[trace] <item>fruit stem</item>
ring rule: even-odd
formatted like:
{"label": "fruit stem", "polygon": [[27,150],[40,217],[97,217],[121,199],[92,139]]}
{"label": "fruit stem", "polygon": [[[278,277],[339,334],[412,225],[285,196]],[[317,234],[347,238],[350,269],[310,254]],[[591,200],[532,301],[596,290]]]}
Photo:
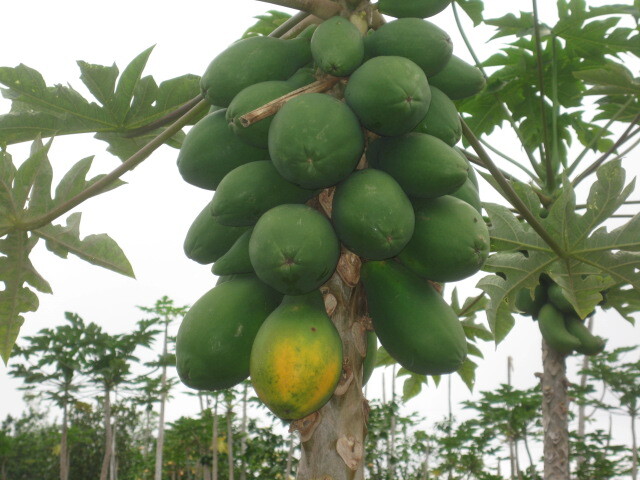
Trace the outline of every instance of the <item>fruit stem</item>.
{"label": "fruit stem", "polygon": [[204,110],[210,106],[209,102],[200,97],[200,101],[165,130],[155,137],[129,158],[111,172],[98,180],[69,200],[43,215],[23,224],[13,225],[12,230],[30,231],[43,227],[88,199],[101,193],[113,182],[124,174],[137,166],[174,135]]}
{"label": "fruit stem", "polygon": [[247,127],[263,119],[273,115],[289,100],[302,94],[311,93],[320,93],[328,90],[334,86],[340,79],[339,77],[328,76],[324,78],[297,89],[271,101],[264,105],[247,113],[240,117],[240,121],[243,127]]}
{"label": "fruit stem", "polygon": [[304,11],[323,19],[327,19],[330,18],[338,13],[340,9],[339,5],[329,0],[257,0],[264,2]]}
{"label": "fruit stem", "polygon": [[271,32],[270,37],[280,38],[294,27],[296,26],[310,15],[308,12],[299,12],[292,16]]}
{"label": "fruit stem", "polygon": [[561,259],[567,259],[566,253],[527,207],[498,168],[484,149],[477,138],[470,129],[464,120],[460,117],[462,127],[464,136],[501,188],[503,192],[500,192],[536,232]]}

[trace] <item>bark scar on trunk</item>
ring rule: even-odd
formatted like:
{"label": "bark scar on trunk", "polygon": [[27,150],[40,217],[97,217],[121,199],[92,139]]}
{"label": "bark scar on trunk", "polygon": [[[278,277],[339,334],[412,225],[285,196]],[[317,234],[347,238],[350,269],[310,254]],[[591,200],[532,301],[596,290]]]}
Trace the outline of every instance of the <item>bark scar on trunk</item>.
{"label": "bark scar on trunk", "polygon": [[310,439],[321,420],[321,415],[320,411],[316,411],[301,419],[293,421],[290,425],[289,432],[292,432],[296,430],[300,432],[300,441],[304,443]]}
{"label": "bark scar on trunk", "polygon": [[349,358],[345,358],[343,362],[343,368],[341,377],[337,386],[333,394],[339,396],[345,394],[349,387],[354,377],[353,370],[349,362]]}
{"label": "bark scar on trunk", "polygon": [[363,458],[364,451],[362,443],[356,440],[352,436],[347,437],[343,435],[338,439],[336,447],[338,453],[348,467],[353,471],[357,470]]}

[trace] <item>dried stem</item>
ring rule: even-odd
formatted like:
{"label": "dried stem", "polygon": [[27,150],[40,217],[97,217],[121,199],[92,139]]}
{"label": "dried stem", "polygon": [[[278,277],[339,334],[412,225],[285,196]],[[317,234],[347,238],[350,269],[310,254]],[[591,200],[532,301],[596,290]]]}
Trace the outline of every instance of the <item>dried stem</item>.
{"label": "dried stem", "polygon": [[339,77],[327,76],[327,77],[295,90],[287,94],[275,99],[260,107],[240,117],[240,121],[243,127],[247,127],[263,119],[273,115],[288,101],[297,96],[308,93],[318,93],[326,91],[333,87],[340,79]]}

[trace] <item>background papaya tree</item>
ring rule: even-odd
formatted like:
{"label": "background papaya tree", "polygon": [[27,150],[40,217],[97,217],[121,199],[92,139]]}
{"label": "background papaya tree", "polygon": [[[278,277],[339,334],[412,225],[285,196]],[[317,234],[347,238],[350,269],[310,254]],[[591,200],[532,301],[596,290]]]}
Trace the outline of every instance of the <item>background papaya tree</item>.
{"label": "background papaya tree", "polygon": [[[478,156],[469,155],[491,173],[487,180],[495,184],[525,223],[505,206],[485,204],[491,222],[495,253],[486,268],[495,273],[479,283],[490,299],[487,309],[490,326],[499,342],[513,326],[514,295],[522,288],[533,289],[543,272],[560,284],[576,311],[584,317],[602,300],[600,292],[608,289],[607,304],[628,317],[638,307],[637,248],[637,217],[614,230],[596,229],[628,199],[633,186],[625,186],[624,174],[617,159],[637,133],[637,83],[618,57],[626,54],[637,55],[638,37],[631,28],[617,26],[622,19],[633,22],[638,10],[631,6],[608,5],[589,8],[582,0],[558,3],[559,22],[553,27],[540,24],[535,1],[532,11],[483,22],[497,28],[500,36],[519,36],[503,52],[483,63],[491,71],[484,95],[459,105],[470,127],[465,135]],[[179,140],[179,129],[199,116],[205,107],[197,96],[195,78],[189,77],[193,90],[179,100],[166,101],[152,79],[140,76],[149,52],[142,53],[120,76],[116,68],[80,63],[85,84],[99,105],[84,98],[70,87],[47,87],[40,74],[26,67],[0,69],[0,80],[13,104],[12,113],[0,117],[1,144],[35,140],[31,157],[16,168],[5,148],[0,155],[2,177],[0,227],[4,289],[1,293],[3,353],[5,360],[18,333],[23,313],[38,308],[34,290],[47,293],[52,289],[34,269],[28,255],[39,239],[45,239],[49,249],[61,256],[74,255],[130,275],[132,270],[121,252],[106,236],[79,238],[79,214],[71,214],[65,226],[50,223],[86,199],[119,183],[116,179],[165,141]],[[89,160],[80,161],[58,185],[55,195],[51,195],[52,169],[46,154],[51,144],[43,145],[36,135],[48,136],[93,131],[120,156],[128,158],[116,172],[86,181]],[[514,162],[528,171],[507,178],[497,168],[479,140],[496,128],[509,123],[523,144],[526,160]],[[132,157],[133,132],[148,135],[160,119],[179,104],[193,110]],[[331,1],[290,1],[277,3],[325,17],[333,15],[339,6]],[[550,403],[559,411],[566,402],[562,386],[564,359],[546,355],[548,370],[558,372],[551,390],[561,395]],[[583,215],[577,215],[574,188],[598,169]],[[478,24],[482,21],[482,2],[459,2]],[[599,110],[594,122],[584,122],[585,110],[580,107],[591,103],[591,93]],[[570,141],[583,143],[584,150],[575,156],[568,149]],[[182,80],[164,88],[167,97],[181,85]],[[622,134],[614,138],[608,133],[624,122]],[[578,165],[589,158],[590,165],[578,174]],[[567,461],[560,459],[558,469],[565,475]],[[415,387],[423,380],[408,376]],[[510,165],[511,156],[499,154]],[[542,219],[541,207],[549,213]]]}

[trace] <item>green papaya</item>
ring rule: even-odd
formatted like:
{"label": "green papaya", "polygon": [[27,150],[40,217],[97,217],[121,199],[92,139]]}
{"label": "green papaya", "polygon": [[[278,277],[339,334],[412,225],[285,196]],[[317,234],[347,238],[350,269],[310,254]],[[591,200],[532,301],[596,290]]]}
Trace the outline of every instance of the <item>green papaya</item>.
{"label": "green papaya", "polygon": [[423,71],[412,61],[400,56],[381,56],[370,59],[360,66],[351,76],[344,93],[345,101],[355,113],[364,127],[378,135],[389,136],[401,135],[410,131],[422,120],[427,113],[431,98],[429,84]]}
{"label": "green papaya", "polygon": [[224,176],[236,167],[252,161],[269,160],[268,151],[248,145],[240,140],[230,129],[225,118],[226,110],[222,109],[209,114],[196,123],[188,132],[178,155],[177,163],[178,169],[182,177],[187,183],[204,189],[215,190]]}
{"label": "green papaya", "polygon": [[297,70],[290,78],[286,80],[294,89],[300,88],[316,81],[315,68],[311,66],[306,66]]}
{"label": "green papaya", "polygon": [[213,264],[212,273],[218,276],[223,276],[248,273],[254,273],[249,256],[249,242],[252,232],[251,228],[242,234],[223,256],[222,256]]}
{"label": "green papaya", "polygon": [[464,201],[472,206],[480,213],[482,212],[482,203],[478,191],[470,178],[467,178],[461,187],[449,194],[454,197]]}
{"label": "green papaya", "polygon": [[592,334],[589,329],[577,315],[573,314],[566,314],[564,317],[566,330],[580,341],[580,345],[575,350],[579,353],[590,356],[599,354],[605,349],[606,341],[600,337]]}
{"label": "green papaya", "polygon": [[522,313],[530,316],[535,319],[537,319],[540,309],[547,301],[546,289],[540,284],[538,284],[533,291],[533,298],[532,293],[528,288],[523,288],[517,292],[515,303],[515,307]]}
{"label": "green papaya", "polygon": [[287,203],[304,203],[318,192],[302,188],[284,179],[277,171],[271,161],[259,161],[245,164],[229,172],[220,183],[211,203],[211,213],[222,225],[241,226],[247,226],[254,225],[263,213],[275,206]]}
{"label": "green papaya", "polygon": [[430,22],[417,18],[404,18],[391,21],[383,25],[367,38],[365,45],[367,57],[390,56],[401,56],[414,62],[422,69],[427,77],[435,75],[445,67],[452,55],[453,45],[450,37],[446,32]]}
{"label": "green papaya", "polygon": [[243,142],[256,147],[266,149],[268,148],[268,132],[273,116],[268,117],[257,122],[247,127],[242,124],[240,118],[244,115],[268,103],[273,100],[293,91],[295,87],[287,81],[273,80],[275,81],[266,81],[251,85],[242,90],[234,97],[226,111],[226,119],[231,129]]}
{"label": "green papaya", "polygon": [[469,97],[478,93],[484,88],[486,81],[481,71],[476,67],[453,55],[444,68],[438,73],[429,77],[430,85],[434,86],[440,89],[452,100],[457,100]]}
{"label": "green papaya", "polygon": [[392,260],[365,262],[360,272],[366,295],[368,308],[378,339],[387,352],[405,368],[415,374],[439,375],[453,372],[459,369],[467,356],[467,344],[465,334],[457,315],[436,290],[426,281],[418,277]]}
{"label": "green papaya", "polygon": [[465,202],[451,196],[447,195],[433,199],[414,199],[414,207],[416,218],[414,234],[411,240],[397,258],[409,269],[420,276],[438,282],[449,282],[461,280],[478,272],[488,257],[490,241],[488,229],[481,215],[471,206]]}
{"label": "green papaya", "polygon": [[364,148],[364,137],[358,120],[354,113],[341,101],[329,95],[318,93],[302,94],[290,100],[278,111],[273,120],[269,132],[269,151],[274,165],[280,174],[289,181],[308,189],[326,188],[334,185],[346,177],[354,170],[362,155]]}
{"label": "green papaya", "polygon": [[188,230],[184,241],[183,248],[185,253],[188,258],[202,264],[209,264],[214,262],[227,252],[236,241],[248,228],[222,225],[210,214],[211,202],[205,206],[205,207],[197,216]]}
{"label": "green papaya", "polygon": [[428,134],[436,137],[453,147],[460,139],[462,135],[462,128],[458,112],[454,103],[438,88],[430,86],[431,96],[431,100],[429,108],[426,115],[412,131],[416,132]]}
{"label": "green papaya", "polygon": [[374,331],[371,330],[366,332],[367,344],[366,354],[363,363],[363,373],[362,386],[366,385],[370,378],[374,370],[376,365],[378,345],[377,337]]}
{"label": "green papaya", "polygon": [[259,278],[279,291],[287,295],[298,295],[310,292],[318,288],[330,278],[336,268],[340,253],[339,242],[329,221],[317,211],[305,205],[286,204],[275,207],[265,213],[258,221],[254,228],[249,245],[249,253],[252,265]]}
{"label": "green papaya", "polygon": [[256,83],[271,80],[286,80],[300,68],[311,61],[310,40],[307,35],[288,40],[265,36],[256,36],[239,40],[230,46],[216,57],[208,66],[201,78],[200,85],[203,95],[211,104],[227,107],[236,95],[243,89]]}
{"label": "green papaya", "polygon": [[399,137],[379,138],[372,143],[372,147],[377,151],[375,166],[391,175],[409,196],[419,198],[433,198],[452,193],[462,186],[467,179],[468,163],[460,157],[458,153],[443,141],[433,136],[422,133],[410,133]]}
{"label": "green papaya", "polygon": [[346,18],[339,16],[335,16],[326,20],[317,27],[311,39],[311,50],[314,61],[322,71],[330,75],[341,77],[350,75],[364,60],[364,44],[363,37],[357,27]]}
{"label": "green papaya", "polygon": [[564,294],[562,288],[557,283],[553,282],[548,286],[547,291],[549,302],[553,304],[557,309],[564,313],[576,313],[571,303],[567,299]]}
{"label": "green papaya", "polygon": [[184,384],[194,389],[211,391],[229,388],[248,378],[251,347],[260,326],[267,317],[281,303],[282,295],[261,282],[254,276],[238,276],[216,286],[207,292],[191,306],[180,325],[176,341],[176,364],[179,377]]}
{"label": "green papaya", "polygon": [[322,296],[317,290],[304,295],[294,296],[285,296],[281,304],[268,317],[258,331],[251,352],[250,364],[251,382],[258,396],[273,413],[285,420],[295,420],[303,418],[321,408],[331,397],[341,377],[343,360],[342,351],[342,344],[338,331],[326,313]]}
{"label": "green papaya", "polygon": [[433,16],[442,11],[450,4],[452,0],[379,0],[378,5],[378,10],[383,14],[398,18],[414,17],[415,18],[425,18]]}
{"label": "green papaya", "polygon": [[468,176],[478,192],[479,192],[479,184],[476,171],[473,165],[469,160],[465,154],[463,150],[457,147],[453,147],[461,156],[467,163],[469,167],[468,172]]}
{"label": "green papaya", "polygon": [[255,273],[245,273],[241,274],[234,274],[219,276],[216,282],[216,286],[236,278],[254,277],[255,279]]}
{"label": "green papaya", "polygon": [[369,168],[354,172],[336,187],[333,199],[332,220],[336,233],[341,242],[351,251],[362,257],[377,260],[393,257],[403,249],[412,237],[415,223],[414,211],[410,201],[396,181],[389,175],[379,170]]}
{"label": "green papaya", "polygon": [[581,346],[580,341],[567,330],[562,313],[558,310],[550,303],[546,303],[539,311],[538,320],[538,326],[543,338],[549,347],[560,354],[568,355]]}

